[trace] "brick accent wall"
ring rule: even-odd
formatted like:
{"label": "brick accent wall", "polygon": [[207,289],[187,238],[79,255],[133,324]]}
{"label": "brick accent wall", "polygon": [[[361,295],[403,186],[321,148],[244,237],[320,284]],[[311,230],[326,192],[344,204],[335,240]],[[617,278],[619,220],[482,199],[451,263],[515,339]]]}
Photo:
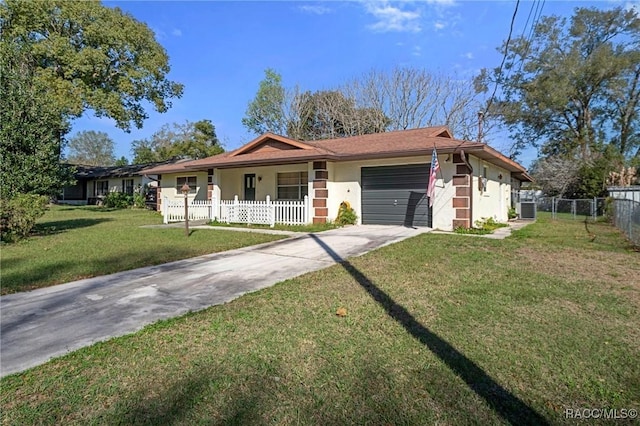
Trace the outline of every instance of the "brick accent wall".
{"label": "brick accent wall", "polygon": [[327,187],[328,173],[326,161],[313,161],[313,192],[314,190],[312,207],[313,209],[313,223],[326,223],[328,218],[328,209],[327,207],[328,191]]}
{"label": "brick accent wall", "polygon": [[157,187],[156,198],[156,211],[161,212],[162,210],[161,201],[162,197],[161,192],[162,187],[161,183],[162,175],[158,175]]}
{"label": "brick accent wall", "polygon": [[455,195],[452,199],[452,206],[454,210],[454,218],[451,222],[454,229],[458,227],[471,228],[471,223],[472,193],[470,189],[470,184],[472,176],[468,167],[463,162],[459,154],[453,154],[453,162],[456,168],[456,172],[453,177],[452,183],[455,188]]}

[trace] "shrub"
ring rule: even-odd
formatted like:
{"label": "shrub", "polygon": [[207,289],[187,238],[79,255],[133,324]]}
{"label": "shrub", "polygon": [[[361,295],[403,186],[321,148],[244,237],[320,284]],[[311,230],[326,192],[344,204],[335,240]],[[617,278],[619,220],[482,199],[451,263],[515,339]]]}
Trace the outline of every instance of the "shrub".
{"label": "shrub", "polygon": [[146,206],[146,199],[144,194],[140,192],[136,192],[133,196],[133,206],[136,208],[145,208]]}
{"label": "shrub", "polygon": [[515,208],[511,207],[508,210],[508,219],[513,219],[517,218],[517,211]]}
{"label": "shrub", "polygon": [[490,234],[496,229],[509,226],[506,224],[497,222],[493,218],[489,217],[490,218],[483,218],[475,222],[475,228],[470,228],[456,227],[454,230],[455,233],[466,234],[475,234],[479,235]]}
{"label": "shrub", "polygon": [[13,242],[28,236],[34,227],[37,219],[45,213],[48,202],[48,198],[42,195],[28,194],[20,194],[8,200],[0,200],[0,237],[2,241],[9,242]]}
{"label": "shrub", "polygon": [[105,207],[112,208],[127,208],[132,206],[134,201],[133,196],[120,192],[111,192],[106,195],[103,202]]}
{"label": "shrub", "polygon": [[350,224],[352,225],[357,222],[357,216],[354,209],[350,205],[347,201],[343,201],[340,205],[337,217],[335,223],[338,225],[342,226]]}

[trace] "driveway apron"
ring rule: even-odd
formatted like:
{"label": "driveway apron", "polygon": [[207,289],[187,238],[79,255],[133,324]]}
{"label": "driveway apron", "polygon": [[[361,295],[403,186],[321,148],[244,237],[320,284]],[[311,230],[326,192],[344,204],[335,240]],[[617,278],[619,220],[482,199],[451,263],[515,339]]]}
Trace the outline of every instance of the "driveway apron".
{"label": "driveway apron", "polygon": [[[256,291],[305,273],[325,268],[343,259],[361,255],[371,250],[426,232],[431,229],[368,225],[348,227],[315,234],[298,236],[275,242],[148,267],[113,274],[0,297],[0,377],[36,366],[53,358],[106,339],[131,333],[155,322],[231,301],[246,293]],[[317,239],[338,255],[329,255]]]}

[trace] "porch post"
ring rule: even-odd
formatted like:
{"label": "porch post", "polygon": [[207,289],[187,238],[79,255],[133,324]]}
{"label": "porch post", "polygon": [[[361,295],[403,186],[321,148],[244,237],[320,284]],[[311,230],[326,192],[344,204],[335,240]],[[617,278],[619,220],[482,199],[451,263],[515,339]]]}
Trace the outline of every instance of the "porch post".
{"label": "porch post", "polygon": [[164,197],[163,201],[161,204],[163,218],[163,222],[164,224],[168,224],[169,222],[168,223],[167,205],[168,201],[167,197]]}

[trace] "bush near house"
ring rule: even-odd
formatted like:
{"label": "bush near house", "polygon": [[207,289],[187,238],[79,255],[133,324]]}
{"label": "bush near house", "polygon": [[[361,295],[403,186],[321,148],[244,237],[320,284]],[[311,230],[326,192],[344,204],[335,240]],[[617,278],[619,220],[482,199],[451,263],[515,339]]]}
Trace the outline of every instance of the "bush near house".
{"label": "bush near house", "polygon": [[336,224],[341,226],[346,225],[354,225],[357,221],[357,215],[352,207],[351,207],[349,202],[345,201],[340,204],[338,214],[336,220]]}
{"label": "bush near house", "polygon": [[35,226],[37,219],[44,215],[47,208],[48,200],[46,196],[31,194],[19,194],[13,198],[6,200],[0,200],[0,237],[3,242],[14,242],[28,236]]}
{"label": "bush near house", "polygon": [[130,195],[120,192],[111,192],[106,195],[103,202],[105,207],[110,208],[126,208],[130,207],[134,205],[134,196]]}

